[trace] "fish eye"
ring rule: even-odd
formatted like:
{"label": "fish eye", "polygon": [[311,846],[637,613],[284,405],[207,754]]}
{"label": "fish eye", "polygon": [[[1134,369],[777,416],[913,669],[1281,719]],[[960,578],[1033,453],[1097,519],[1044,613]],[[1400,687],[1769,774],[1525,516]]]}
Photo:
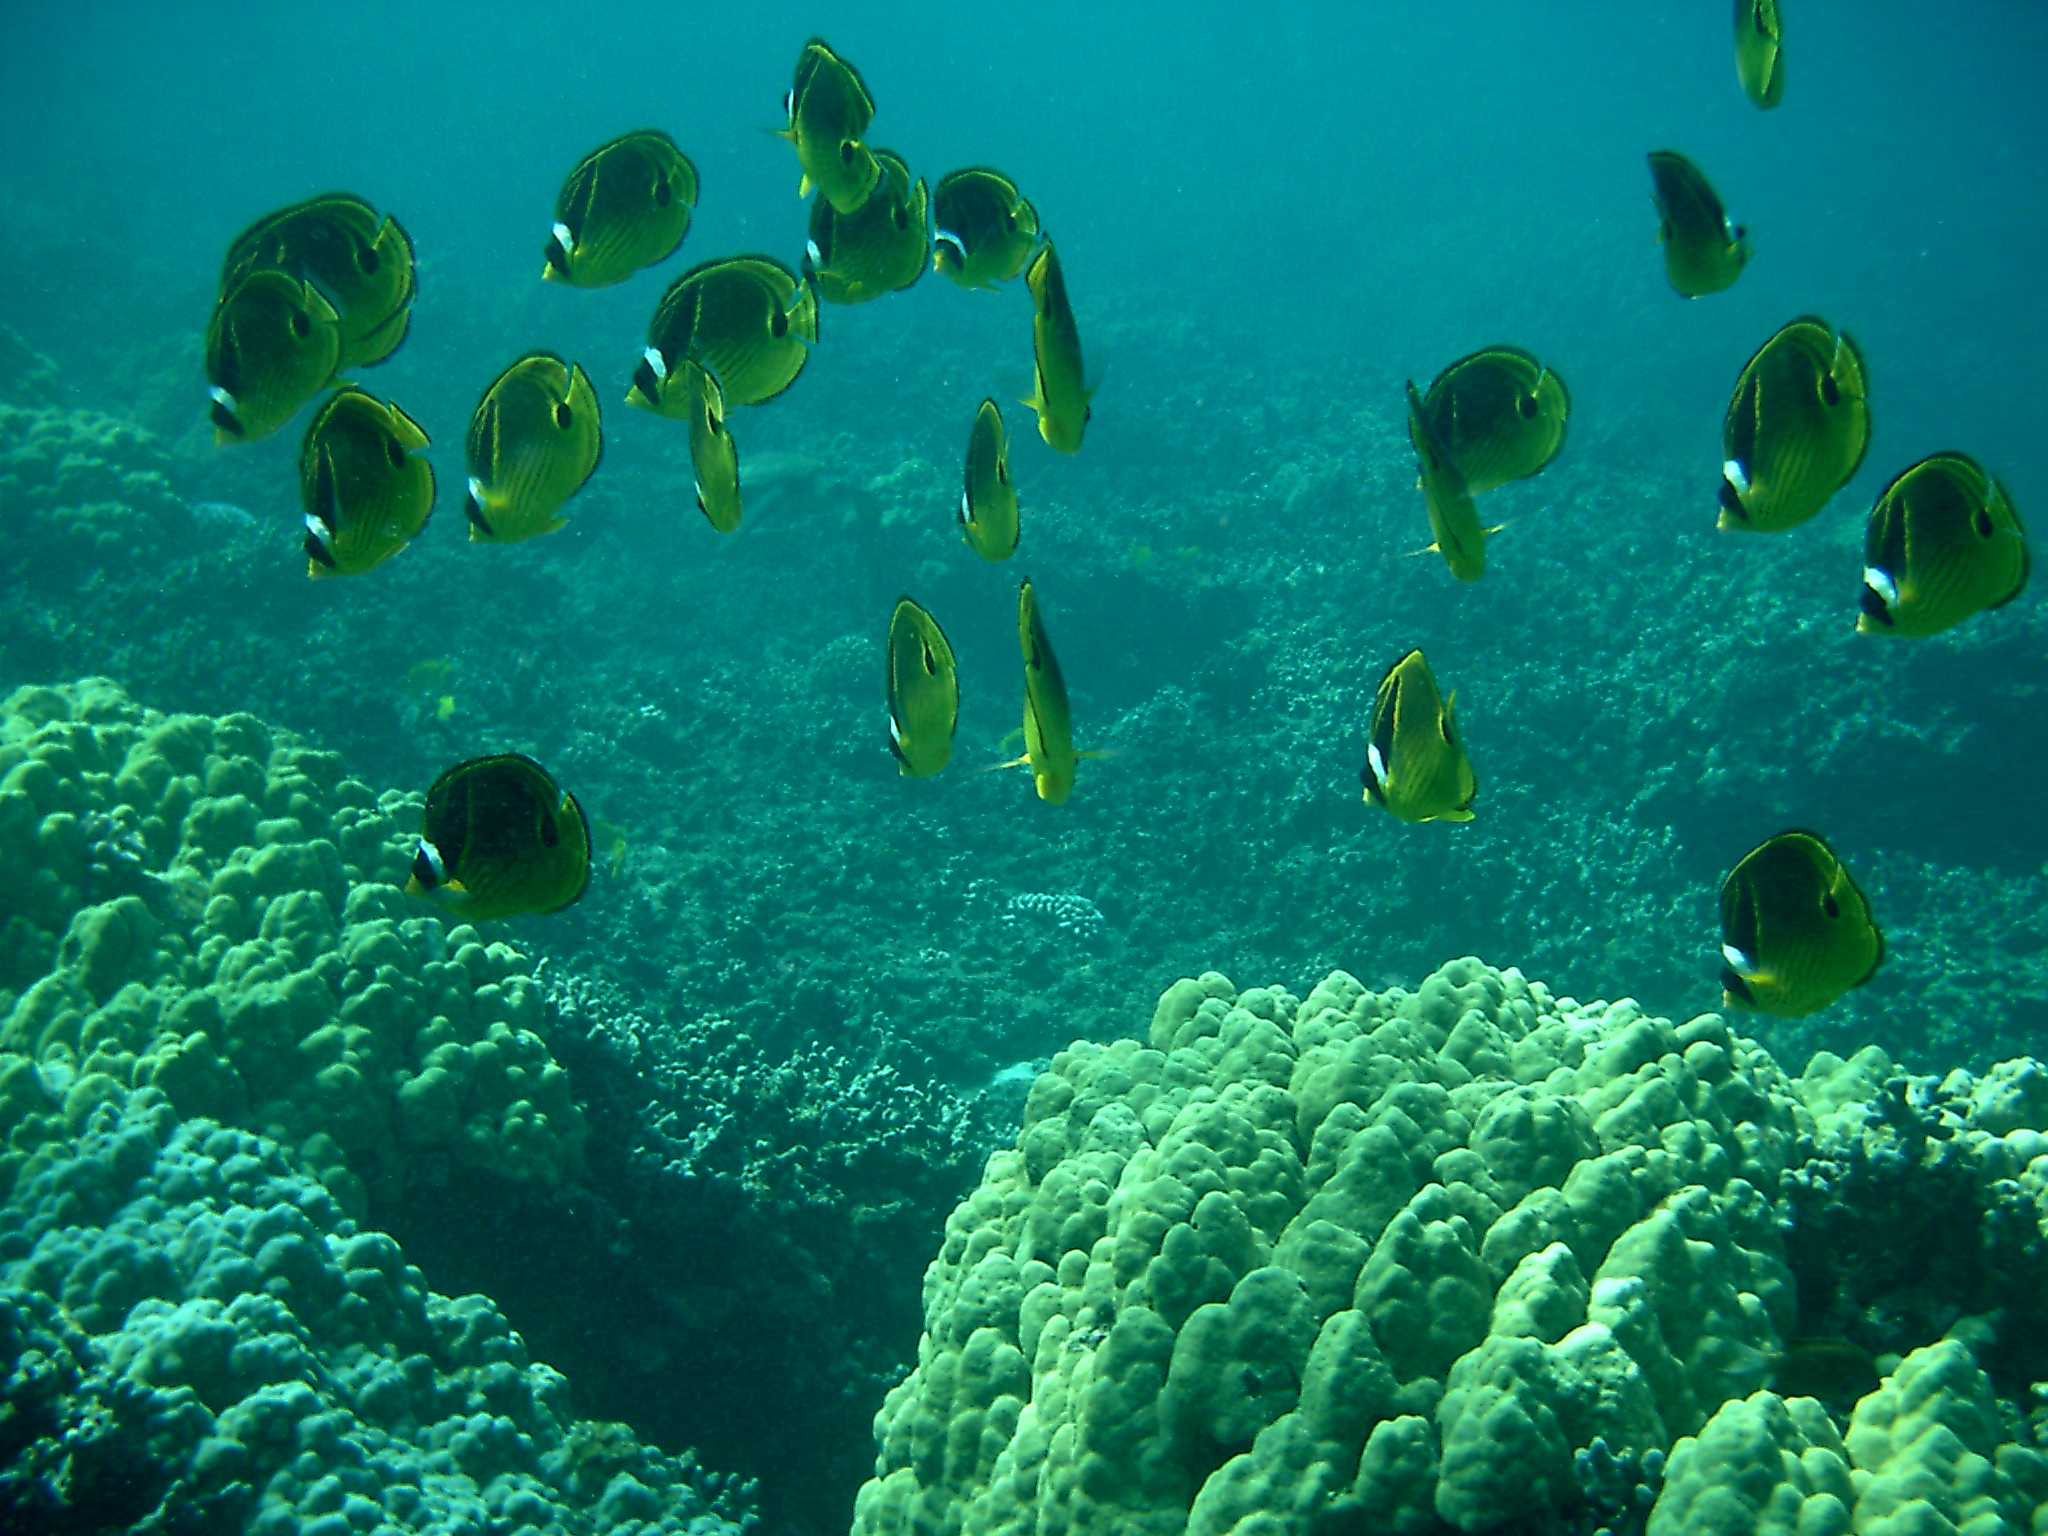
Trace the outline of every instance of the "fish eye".
{"label": "fish eye", "polygon": [[1841,909],[1839,903],[1831,892],[1824,895],[1823,908],[1826,915],[1830,918],[1839,917]]}
{"label": "fish eye", "polygon": [[1988,539],[1992,537],[1994,532],[1994,527],[1987,510],[1979,509],[1975,514],[1973,521],[1977,533],[1980,538]]}
{"label": "fish eye", "polygon": [[385,439],[386,454],[390,463],[394,469],[402,467],[405,459],[404,450],[395,437],[387,435]]}
{"label": "fish eye", "polygon": [[850,167],[853,162],[855,145],[853,140],[841,140],[839,153],[842,165]]}
{"label": "fish eye", "polygon": [[1536,416],[1538,409],[1537,402],[1533,395],[1526,395],[1519,398],[1518,403],[1518,410],[1523,419],[1532,419]]}
{"label": "fish eye", "polygon": [[1839,386],[1832,375],[1824,375],[1822,380],[1821,389],[1822,397],[1825,403],[1830,406],[1839,405],[1841,398],[1841,394]]}
{"label": "fish eye", "polygon": [[358,261],[359,269],[367,275],[373,275],[381,269],[381,258],[374,246],[361,247],[361,253]]}
{"label": "fish eye", "polygon": [[563,402],[556,405],[554,412],[554,420],[558,428],[565,431],[571,427],[574,419],[572,410],[567,403]]}
{"label": "fish eye", "polygon": [[303,340],[309,336],[311,327],[310,318],[303,310],[294,309],[291,314],[290,325],[293,335]]}
{"label": "fish eye", "polygon": [[770,327],[772,336],[779,339],[787,335],[790,320],[786,314],[779,311],[774,316]]}
{"label": "fish eye", "polygon": [[671,185],[665,178],[657,183],[655,194],[655,201],[657,206],[666,208],[674,201],[674,195]]}

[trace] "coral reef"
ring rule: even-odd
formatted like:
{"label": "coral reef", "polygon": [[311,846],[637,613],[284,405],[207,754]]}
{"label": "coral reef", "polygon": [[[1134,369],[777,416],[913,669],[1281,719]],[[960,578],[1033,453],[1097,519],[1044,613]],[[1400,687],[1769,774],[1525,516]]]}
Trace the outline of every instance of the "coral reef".
{"label": "coral reef", "polygon": [[1858,1403],[1844,1435],[1813,1400],[1764,1392],[1724,1403],[1697,1435],[1681,1440],[1671,1458],[1668,1492],[1656,1499],[1646,1536],[1905,1536],[1912,1532],[1952,1531],[2017,1536],[2048,1529],[2048,1457],[2010,1441],[1988,1379],[1959,1340],[1944,1340],[1909,1353],[1880,1387]]}
{"label": "coral reef", "polygon": [[193,518],[174,492],[151,434],[124,420],[87,410],[0,404],[0,504],[8,509],[9,537],[0,551],[0,578],[17,585],[32,572],[37,586],[79,587],[98,582],[135,564],[160,565],[189,551],[195,530]]}
{"label": "coral reef", "polygon": [[[14,1529],[324,1533],[524,1529],[551,1532],[734,1536],[751,1524],[751,1490],[640,1444],[620,1425],[580,1421],[569,1407],[566,1378],[530,1358],[523,1341],[486,1297],[434,1295],[389,1236],[360,1228],[269,1139],[179,1114],[160,1090],[111,1088],[80,1115],[75,1136],[59,1125],[29,1153],[0,1216],[0,1365],[8,1411],[0,1420],[0,1499]],[[13,1106],[38,1098],[35,1067],[12,1053],[0,1058]],[[41,1098],[45,1120],[60,1113],[52,1093]]]}
{"label": "coral reef", "polygon": [[[1836,1165],[1883,1120],[1888,1062],[1823,1058],[1799,1081],[1711,1013],[1677,1026],[1623,1002],[1580,1005],[1520,976],[1462,959],[1409,992],[1374,993],[1337,971],[1301,999],[1208,974],[1167,989],[1146,1042],[1075,1043],[1033,1087],[1022,1132],[953,1215],[925,1284],[926,1332],[915,1369],[877,1416],[877,1470],[856,1504],[860,1535],[1064,1529],[1213,1536],[1375,1530],[1434,1532],[1757,1529],[1763,1511],[1831,1497],[1856,1530],[1901,1529],[1936,1512],[1971,1529],[2024,1533],[2048,1469],[2023,1408],[2043,1367],[2025,1361],[2003,1396],[1944,1317],[1903,1319],[1886,1341],[1902,1359],[1854,1408],[1845,1442],[1820,1402],[1755,1390],[1793,1343],[1802,1317],[1837,1303],[1833,1276],[1795,1272],[1802,1223],[1857,1202]],[[2048,1173],[2048,1100],[2038,1065],[2021,1062],[1952,1092],[1952,1138],[1980,1162],[2011,1250],[1986,1248],[1980,1266],[2040,1252],[2036,1189]],[[1993,1319],[1987,1354],[2034,1329],[2031,1316]],[[1782,1494],[1781,1448],[1804,1469]]]}
{"label": "coral reef", "polygon": [[838,1210],[871,1222],[927,1207],[957,1191],[993,1143],[993,1132],[967,1100],[939,1086],[920,1084],[883,1065],[861,1066],[825,1046],[812,1046],[787,1059],[766,1059],[729,1020],[711,1017],[687,1023],[647,1017],[611,986],[540,967],[553,1040],[591,1064],[606,1058],[617,1087],[641,1094],[644,1144],[634,1151],[669,1177],[722,1184],[744,1192],[764,1223],[786,1230],[808,1212]]}
{"label": "coral reef", "polygon": [[[1875,1356],[1896,1354],[1953,1329],[1997,1335],[1997,1348],[1984,1351],[1984,1367],[2004,1399],[2025,1403],[2033,1383],[2048,1381],[2048,1133],[2048,1067],[2030,1057],[2009,1061],[1980,1076],[1957,1070],[1940,1079],[1902,1075],[1874,1045],[1847,1062],[1826,1053],[1816,1057],[1805,1077],[1821,1119],[1807,1157],[1787,1172],[1779,1200],[1786,1218],[1787,1253],[1802,1303],[1794,1332],[1803,1337],[1848,1339]],[[2029,1405],[2048,1425],[2048,1399]]]}
{"label": "coral reef", "polygon": [[577,1167],[584,1131],[564,1073],[536,1033],[541,999],[515,952],[413,905],[398,890],[416,831],[416,801],[347,778],[341,760],[247,716],[163,715],[140,707],[106,681],[17,690],[0,705],[0,860],[19,875],[0,890],[0,1045],[32,1057],[71,1102],[117,1086],[159,1086],[179,1112],[256,1129],[292,1147],[360,1215],[368,1198],[394,1199],[422,1158],[444,1157],[530,1179],[555,1180]]}
{"label": "coral reef", "polygon": [[683,1022],[649,1015],[614,986],[543,967],[548,1040],[573,1075],[591,1132],[585,1169],[575,1185],[554,1190],[468,1173],[451,1185],[417,1189],[392,1218],[394,1230],[432,1275],[490,1290],[542,1355],[566,1371],[588,1410],[625,1419],[663,1444],[690,1444],[710,1462],[760,1476],[765,1510],[780,1530],[842,1529],[851,1489],[863,1473],[873,1409],[916,1345],[918,1276],[946,1209],[969,1187],[996,1138],[977,1106],[947,1091],[815,1045],[786,1059],[763,1053],[722,1017]]}
{"label": "coral reef", "polygon": [[[1325,324],[1286,340],[1161,309],[1151,289],[1090,294],[1089,327],[1129,380],[1096,451],[1070,463],[1020,451],[1029,567],[1048,584],[1084,749],[1109,748],[1067,807],[1037,807],[1020,775],[984,773],[1017,725],[1011,583],[964,551],[951,517],[960,428],[931,402],[973,396],[1009,333],[984,309],[839,316],[852,383],[748,419],[749,523],[730,541],[702,539],[673,442],[621,429],[575,529],[506,560],[465,547],[449,512],[409,559],[360,583],[305,583],[287,457],[197,453],[194,337],[59,305],[66,372],[0,336],[0,499],[16,535],[0,553],[5,685],[105,672],[172,713],[163,782],[141,743],[160,719],[66,689],[61,717],[33,690],[0,746],[0,853],[30,879],[0,893],[0,1038],[33,1054],[70,1113],[132,1083],[285,1142],[350,1210],[417,1224],[406,1245],[494,1290],[564,1360],[582,1319],[647,1304],[600,1347],[645,1368],[590,1373],[594,1388],[668,1376],[666,1348],[756,1330],[713,1362],[722,1382],[798,1381],[817,1409],[795,1478],[824,1487],[906,1344],[911,1287],[968,1153],[954,1094],[1015,1078],[1075,1035],[1105,1040],[1183,972],[1314,976],[1338,958],[1381,987],[1470,947],[1518,957],[1531,974],[1596,977],[1680,1018],[1714,1000],[1713,886],[1729,860],[1777,825],[1832,819],[1894,942],[1877,981],[1811,1021],[1753,1026],[1782,1061],[1881,1041],[1886,1066],[1855,1076],[1859,1104],[1981,1130],[1971,1093],[1898,1077],[1897,1064],[1984,1064],[2041,1038],[2047,878],[2013,823],[2042,701],[2040,604],[2027,600],[1929,645],[1881,654],[1853,638],[1854,496],[1795,541],[1714,543],[1677,415],[1588,411],[1544,479],[1501,492],[1498,581],[1455,595],[1425,560],[1409,452],[1383,369]],[[2028,1166],[1910,1126],[1796,1143],[1773,1198],[1792,1295],[1743,1346],[1823,1330],[1892,1364],[1968,1317],[1999,1312],[2013,1344],[2037,1268],[2009,1181],[2030,1190]],[[418,784],[487,741],[539,753],[612,829],[592,899],[506,947],[398,901],[388,889],[412,805],[367,786]],[[1482,788],[1481,819],[1447,837],[1407,837],[1358,803],[1363,714],[1377,668],[1412,643],[1453,655]],[[1637,1523],[1671,1445],[1583,1431],[1554,1358],[1503,1345],[1427,1373],[1477,1437],[1493,1417],[1542,1446],[1547,1487],[1584,1522]],[[926,785],[898,779],[879,729],[879,618],[906,584],[944,616],[964,661],[959,770]],[[475,399],[466,364],[512,333],[566,322],[527,284],[441,287],[435,347],[399,358],[392,385],[449,446]],[[1620,303],[1632,351],[1677,378],[1732,372],[1638,303]],[[631,1000],[551,1008],[526,976],[537,955],[566,975],[616,980]],[[1402,1411],[1381,1458],[1450,1452],[1432,1413]],[[1407,361],[1439,355],[1440,330],[1405,318],[1376,343]],[[1955,1203],[1969,1241],[1928,1244],[1927,1213]],[[653,1020],[636,1047],[613,1049],[605,1019]],[[2000,1352],[1982,1361],[2000,1403],[2021,1402]],[[47,1111],[31,1100],[9,1134],[33,1146]],[[1451,318],[1493,329],[1496,288]],[[668,1121],[632,1083],[642,1075],[676,1099]],[[1714,1393],[1758,1385],[1741,1354]]]}
{"label": "coral reef", "polygon": [[518,952],[400,893],[419,813],[416,796],[373,792],[330,754],[248,716],[161,715],[100,679],[61,688],[21,688],[0,704],[0,857],[21,876],[0,889],[0,1047],[20,1054],[0,1084],[0,1194],[14,1188],[47,1127],[46,1087],[72,1122],[130,1089],[160,1091],[175,1114],[253,1130],[283,1143],[352,1216],[390,1228],[444,1284],[489,1291],[592,1401],[646,1433],[756,1465],[773,1429],[800,1426],[803,1453],[781,1457],[775,1501],[839,1508],[856,1478],[872,1407],[915,1343],[915,1279],[945,1209],[967,1187],[995,1135],[966,1099],[816,1044],[774,1053],[716,1016],[681,1025],[647,1013],[613,988],[562,973],[544,988]]}

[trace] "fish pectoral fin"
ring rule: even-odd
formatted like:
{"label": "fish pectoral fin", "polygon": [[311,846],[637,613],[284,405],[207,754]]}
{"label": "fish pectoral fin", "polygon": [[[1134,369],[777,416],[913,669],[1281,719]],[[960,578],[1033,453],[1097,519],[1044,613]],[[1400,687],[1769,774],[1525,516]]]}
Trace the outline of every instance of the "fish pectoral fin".
{"label": "fish pectoral fin", "polygon": [[1028,754],[1002,761],[983,765],[977,772],[990,772],[1010,769],[1020,766],[1029,767],[1030,762]]}

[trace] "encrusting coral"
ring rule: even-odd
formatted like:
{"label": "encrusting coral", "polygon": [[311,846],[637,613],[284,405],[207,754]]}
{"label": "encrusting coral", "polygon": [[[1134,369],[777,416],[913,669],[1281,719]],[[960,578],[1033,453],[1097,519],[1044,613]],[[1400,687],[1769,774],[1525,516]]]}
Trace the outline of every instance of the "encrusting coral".
{"label": "encrusting coral", "polygon": [[0,1046],[31,1057],[65,1097],[68,1113],[118,1087],[158,1086],[179,1113],[249,1127],[284,1142],[359,1214],[369,1194],[395,1195],[420,1154],[491,1166],[516,1178],[555,1180],[577,1167],[585,1131],[565,1074],[537,1034],[542,999],[515,951],[429,913],[399,891],[417,824],[416,801],[346,778],[338,755],[315,750],[249,716],[166,715],[140,707],[103,679],[18,690],[0,704],[0,862],[11,872],[0,896]]}
{"label": "encrusting coral", "polygon": [[360,1228],[270,1140],[201,1119],[181,1119],[158,1089],[106,1088],[74,1131],[25,1058],[0,1053],[0,1073],[17,1133],[29,1109],[44,1133],[23,1155],[0,1227],[0,1500],[15,1529],[293,1532],[309,1536],[500,1529],[649,1536],[736,1536],[751,1523],[751,1490],[638,1443],[624,1426],[577,1420],[561,1374],[529,1359],[523,1341],[486,1297],[433,1295],[390,1236]]}
{"label": "encrusting coral", "polygon": [[[877,1415],[877,1474],[858,1495],[857,1534],[1060,1531],[1142,1536],[1325,1536],[1337,1532],[1700,1530],[1681,1513],[1750,1488],[1747,1513],[1834,1498],[1855,1529],[2021,1531],[2048,1478],[2030,1431],[1957,1341],[1925,1339],[1854,1412],[1846,1446],[1819,1402],[1761,1392],[1802,1311],[1776,1201],[1791,1171],[1815,1160],[1823,1123],[1851,1135],[1860,1098],[1830,1058],[1810,1083],[1795,1080],[1712,1013],[1675,1026],[1625,1001],[1582,1006],[1508,971],[1461,959],[1410,992],[1375,993],[1335,972],[1303,999],[1208,974],[1167,989],[1145,1043],[1074,1044],[1035,1085],[1015,1148],[991,1157],[981,1186],[956,1209],[925,1282],[926,1330],[915,1369]],[[1812,1462],[1787,1482],[1780,1451]],[[1907,1523],[1939,1510],[1955,1527]]]}
{"label": "encrusting coral", "polygon": [[9,538],[0,552],[0,575],[16,582],[32,573],[39,586],[82,582],[106,569],[174,559],[195,528],[193,515],[172,491],[161,446],[148,431],[122,419],[87,410],[66,410],[0,403],[0,503],[9,510]]}

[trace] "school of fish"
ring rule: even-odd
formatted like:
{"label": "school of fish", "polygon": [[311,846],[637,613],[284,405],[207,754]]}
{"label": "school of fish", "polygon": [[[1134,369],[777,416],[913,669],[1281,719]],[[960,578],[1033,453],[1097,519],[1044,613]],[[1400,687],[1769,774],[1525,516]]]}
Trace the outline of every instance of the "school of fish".
{"label": "school of fish", "polygon": [[[1093,393],[1059,255],[1035,208],[1007,175],[983,165],[952,170],[929,189],[898,154],[868,143],[875,101],[853,64],[815,36],[802,47],[783,106],[810,218],[799,264],[747,253],[698,262],[661,293],[625,402],[685,424],[698,507],[717,532],[742,522],[742,478],[728,411],[773,400],[796,383],[819,336],[821,305],[868,303],[915,285],[929,267],[966,289],[993,290],[1022,276],[1031,306],[1032,408],[1042,441],[1064,455],[1080,451]],[[322,394],[298,456],[309,576],[360,575],[398,554],[426,527],[436,491],[423,427],[344,377],[389,357],[405,338],[417,289],[413,243],[397,220],[349,194],[329,192],[261,217],[230,244],[204,346],[215,441],[241,443],[271,435]],[[1724,420],[1718,527],[1780,533],[1814,518],[1861,467],[1872,435],[1865,358],[1852,336],[1817,316],[1798,315],[1761,343],[1737,376]],[[1869,513],[1856,630],[1872,636],[1931,636],[2017,598],[2031,573],[2024,527],[2002,482],[1966,453],[1950,449],[1900,470]],[[430,787],[408,890],[478,920],[563,910],[589,886],[592,838],[579,803],[530,757],[500,753],[454,764]],[[1866,897],[1822,835],[1792,828],[1768,837],[1738,862],[1720,886],[1722,1004],[1789,1018],[1819,1010],[1876,974],[1886,947]],[[1561,375],[1522,348],[1497,343],[1450,362],[1423,391],[1406,383],[1407,418],[1431,544],[1460,583],[1483,577],[1489,536],[1476,498],[1542,471],[1562,450],[1572,402]],[[483,392],[467,429],[465,517],[472,542],[516,542],[565,527],[564,508],[598,468],[604,439],[596,391],[581,365],[537,349],[514,359]],[[696,167],[666,132],[632,130],[584,155],[563,183],[543,252],[542,279],[590,289],[620,284],[681,248],[700,195]],[[1370,705],[1363,798],[1404,822],[1470,821],[1478,785],[1452,706],[1419,648],[1388,666]],[[904,777],[930,777],[950,762],[960,707],[955,653],[936,617],[907,595],[898,599],[886,632],[887,745]],[[1674,149],[1647,154],[1666,279],[1688,301],[1728,289],[1751,261],[1752,245],[1698,165]],[[1023,675],[1023,756],[1039,798],[1057,805],[1073,792],[1079,757],[1066,688],[1031,579],[1019,584],[1017,628]],[[965,543],[990,562],[1008,561],[1020,544],[1019,503],[1000,406],[985,396],[971,418],[957,518]],[[1785,85],[1780,0],[1734,0],[1737,80],[1758,109],[1779,106]]]}

